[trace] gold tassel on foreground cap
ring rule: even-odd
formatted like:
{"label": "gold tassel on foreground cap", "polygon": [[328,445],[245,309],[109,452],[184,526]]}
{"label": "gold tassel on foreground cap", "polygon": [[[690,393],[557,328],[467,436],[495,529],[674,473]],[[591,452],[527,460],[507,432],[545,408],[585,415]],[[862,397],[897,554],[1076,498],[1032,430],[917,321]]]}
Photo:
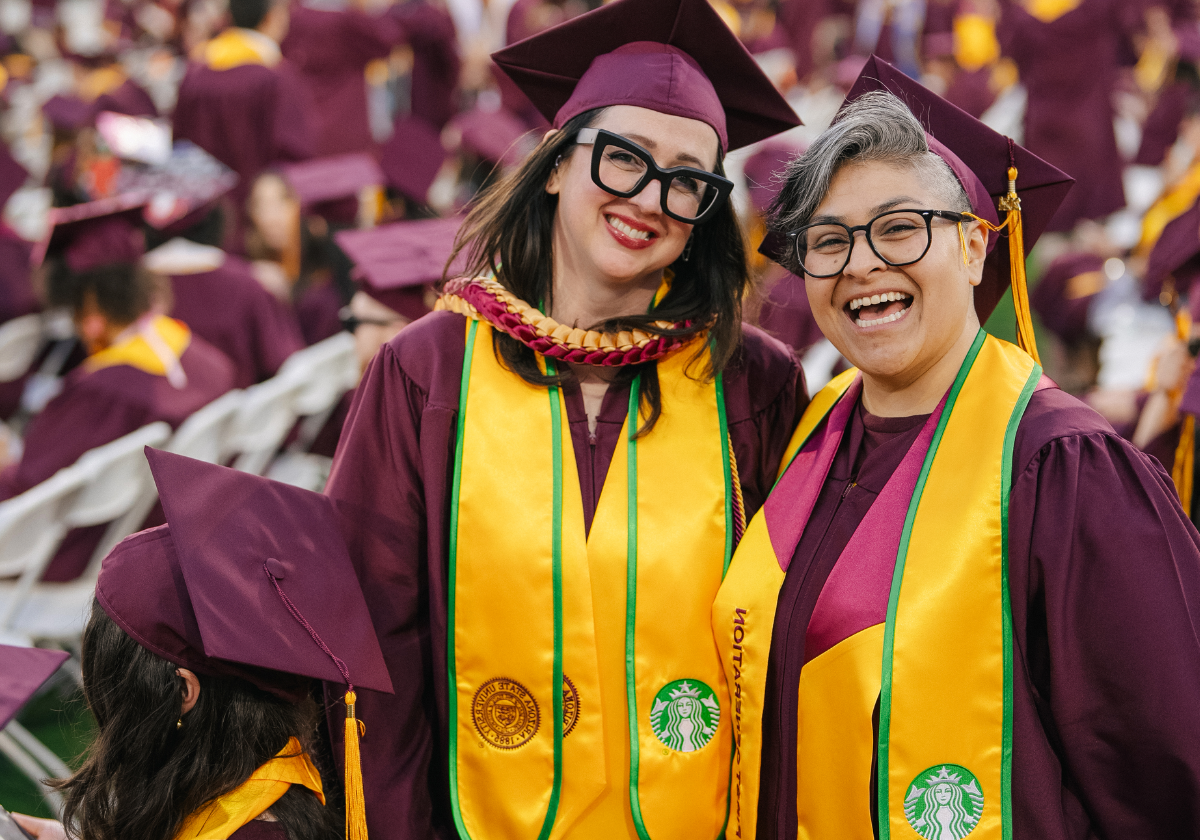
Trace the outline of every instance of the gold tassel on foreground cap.
{"label": "gold tassel on foreground cap", "polygon": [[[1195,416],[1185,413],[1180,420],[1180,437],[1173,461],[1172,478],[1184,511],[1190,515],[1192,504],[1194,473],[1195,441]],[[1176,313],[1177,337],[1185,343],[1189,340],[1191,331],[1191,319],[1187,310],[1182,309]],[[1170,394],[1172,404],[1177,406],[1182,397],[1182,391]]]}
{"label": "gold tassel on foreground cap", "polygon": [[1018,345],[1040,365],[1035,333],[1033,327],[1025,267],[1025,255],[1023,239],[1023,225],[1020,200],[1016,191],[1017,170],[1015,164],[1015,142],[1009,137],[1010,165],[1007,171],[1008,181],[1008,193],[999,200],[999,209],[1006,212],[1006,218],[1000,225],[994,225],[972,214],[967,214],[981,222],[990,230],[1001,233],[1007,228],[1010,259],[1010,277],[1016,320]]}
{"label": "gold tassel on foreground cap", "polygon": [[359,744],[360,735],[365,735],[365,724],[356,718],[355,713],[356,693],[351,689],[345,696],[347,712],[344,735],[344,749],[345,769],[344,773],[346,814],[346,840],[367,840],[368,836],[365,814],[365,800],[362,777]]}
{"label": "gold tassel on foreground cap", "polygon": [[365,725],[356,718],[355,707],[357,698],[346,664],[326,644],[317,632],[299,611],[292,600],[283,590],[268,561],[263,568],[285,606],[294,619],[306,630],[322,652],[332,660],[348,689],[345,698],[347,713],[344,732],[344,769],[346,812],[346,840],[369,840],[365,815],[365,800],[362,777],[359,738],[365,734]]}

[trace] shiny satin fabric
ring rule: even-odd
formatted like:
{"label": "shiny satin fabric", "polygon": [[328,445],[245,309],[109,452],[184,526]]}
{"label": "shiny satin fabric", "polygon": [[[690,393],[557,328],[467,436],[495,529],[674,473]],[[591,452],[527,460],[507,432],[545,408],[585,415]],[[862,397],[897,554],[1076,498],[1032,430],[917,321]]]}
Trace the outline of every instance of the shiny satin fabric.
{"label": "shiny satin fabric", "polygon": [[[854,674],[877,649],[882,661],[879,760],[882,836],[920,837],[905,814],[905,801],[920,776],[939,763],[969,767],[983,789],[983,808],[971,836],[1009,837],[1007,814],[1011,752],[1011,637],[1004,552],[1011,452],[1017,424],[1042,371],[1022,350],[980,333],[946,400],[946,409],[935,414],[915,446],[928,445],[918,478],[902,467],[897,473],[902,485],[914,488],[905,514],[904,505],[888,504],[887,518],[904,517],[902,528],[882,527],[889,544],[899,543],[887,624],[865,629],[842,643],[853,658],[839,672],[822,675],[822,668],[801,684],[801,714],[863,706],[852,697],[872,693]],[[799,452],[748,531],[713,608],[714,628],[737,705],[740,749],[735,763],[734,788],[738,799],[727,837],[755,837],[764,685],[778,588],[818,495],[809,482],[822,485],[860,389],[848,371],[814,399],[792,442]],[[819,807],[834,807],[846,797],[823,796],[819,787],[799,792],[801,830],[839,825],[845,837],[871,830],[868,796],[853,797],[864,813],[814,815]],[[845,746],[862,760],[869,779],[871,752],[859,737]],[[820,726],[816,721],[800,721],[801,740]],[[800,767],[799,782],[812,776],[812,767]],[[808,742],[819,753],[821,738],[829,742],[828,733]],[[821,682],[844,702],[816,690]],[[805,764],[806,748],[801,742],[797,759]]]}
{"label": "shiny satin fabric", "polygon": [[128,365],[144,372],[159,376],[166,376],[179,367],[179,359],[190,344],[192,333],[183,322],[164,316],[156,316],[127,338],[89,356],[84,363],[88,370],[94,371],[118,365]]}
{"label": "shiny satin fabric", "polygon": [[[558,429],[559,459],[554,459],[555,420],[566,416],[559,392],[529,385],[496,362],[488,323],[468,321],[468,354],[460,419],[455,544],[451,554],[452,700],[451,786],[460,833],[473,838],[676,838],[717,837],[725,823],[731,746],[727,694],[709,623],[709,609],[726,567],[729,495],[718,387],[687,377],[697,346],[690,345],[657,364],[664,410],[655,428],[630,446],[627,427],[614,454],[588,539],[570,435]],[[650,721],[659,693],[679,679],[708,685],[721,707],[720,721],[710,739],[689,752],[666,745]],[[558,538],[562,610],[558,636],[568,718],[556,774],[553,709],[556,492],[561,502]],[[487,719],[498,710],[497,690],[522,708],[500,710],[519,731],[505,744]],[[536,729],[515,725],[537,717]],[[631,466],[637,483],[630,493]]]}
{"label": "shiny satin fabric", "polygon": [[225,840],[241,828],[263,814],[294,784],[302,785],[312,791],[324,805],[325,799],[319,774],[297,738],[293,737],[279,754],[254,772],[248,780],[236,789],[218,798],[187,818],[174,840]]}

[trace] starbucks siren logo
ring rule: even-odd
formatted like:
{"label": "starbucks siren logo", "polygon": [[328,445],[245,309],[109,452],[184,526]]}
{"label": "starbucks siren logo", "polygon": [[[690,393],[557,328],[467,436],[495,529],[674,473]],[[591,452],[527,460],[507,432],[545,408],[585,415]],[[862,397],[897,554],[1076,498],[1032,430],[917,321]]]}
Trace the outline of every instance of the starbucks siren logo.
{"label": "starbucks siren logo", "polygon": [[976,777],[964,767],[952,763],[930,768],[919,774],[910,785],[905,798],[904,809],[908,822],[919,835],[927,840],[961,840],[969,835],[977,825],[983,813],[984,797]]}
{"label": "starbucks siren logo", "polygon": [[720,718],[720,707],[713,691],[700,680],[676,680],[663,687],[656,695],[650,715],[651,726],[658,739],[669,748],[682,752],[692,752],[703,748],[716,733]]}

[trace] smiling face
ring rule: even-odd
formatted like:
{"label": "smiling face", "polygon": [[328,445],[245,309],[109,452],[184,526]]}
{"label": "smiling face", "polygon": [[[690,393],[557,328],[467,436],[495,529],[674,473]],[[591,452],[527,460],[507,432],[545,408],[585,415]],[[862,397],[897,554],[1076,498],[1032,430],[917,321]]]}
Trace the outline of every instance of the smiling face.
{"label": "smiling face", "polygon": [[[973,305],[973,287],[980,282],[986,250],[986,233],[979,223],[963,223],[968,258],[966,264],[955,223],[934,218],[929,250],[916,264],[892,268],[873,252],[862,233],[856,233],[850,261],[840,274],[826,279],[805,277],[805,287],[814,316],[823,333],[864,376],[864,396],[871,411],[872,391],[896,393],[919,384],[932,372],[956,371],[980,326]],[[848,164],[839,169],[811,221],[839,221],[851,227],[865,224],[880,213],[895,209],[959,210],[952,197],[917,170],[899,163],[874,161]]]}
{"label": "smiling face", "polygon": [[[562,159],[547,183],[547,192],[560,196],[554,224],[555,271],[568,273],[592,283],[613,286],[641,286],[656,287],[662,270],[671,265],[681,254],[694,227],[671,218],[661,210],[661,183],[652,179],[640,193],[629,198],[618,198],[592,182],[590,169],[593,146],[575,146]],[[632,106],[610,106],[592,126],[618,134],[649,150],[659,167],[690,166],[714,171],[719,148],[716,132],[706,123]]]}

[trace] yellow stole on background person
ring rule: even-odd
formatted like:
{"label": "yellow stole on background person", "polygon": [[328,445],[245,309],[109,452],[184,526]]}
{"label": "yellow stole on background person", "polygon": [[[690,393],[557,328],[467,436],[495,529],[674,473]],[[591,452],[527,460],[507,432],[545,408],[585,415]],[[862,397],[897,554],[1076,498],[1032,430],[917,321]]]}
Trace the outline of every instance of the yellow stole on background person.
{"label": "yellow stole on background person", "polygon": [[554,838],[718,838],[727,820],[731,740],[726,687],[710,624],[711,603],[731,559],[735,520],[732,466],[721,381],[697,382],[685,370],[703,371],[707,358],[694,341],[657,362],[663,412],[652,431],[632,440],[629,431],[640,425],[638,380],[633,383],[628,417],[609,467],[589,536],[586,532],[577,469],[560,388],[530,385],[498,362],[493,349],[493,327],[485,321],[468,319],[451,506],[449,565],[450,790],[458,835],[475,840]]}
{"label": "yellow stole on background person", "polygon": [[[874,627],[858,635],[883,655],[877,662],[879,710],[878,744],[861,754],[863,790],[819,800],[799,795],[800,837],[814,836],[809,829],[839,825],[841,837],[872,837],[869,786],[872,751],[877,765],[879,838],[942,840],[946,836],[976,840],[1011,839],[1011,792],[1013,647],[1007,573],[1007,518],[1015,432],[1042,371],[1023,350],[980,331],[937,415],[915,485],[900,527],[886,621],[877,640]],[[855,371],[847,371],[817,395],[807,410],[789,448],[795,455],[747,531],[714,604],[713,625],[732,695],[736,749],[732,785],[734,800],[727,837],[748,839],[756,836],[765,685],[778,593],[860,392]],[[838,744],[815,740],[798,749],[798,786],[821,770],[808,762],[839,761]],[[875,695],[864,693],[860,703],[832,713],[854,718],[869,739]],[[800,720],[800,731],[821,728],[823,721]],[[800,709],[831,706],[805,703],[803,671]]]}
{"label": "yellow stole on background person", "polygon": [[283,796],[293,784],[299,784],[311,790],[324,806],[325,799],[319,774],[297,738],[292,737],[281,752],[253,773],[247,781],[232,791],[217,798],[187,818],[173,840],[225,840],[240,829],[263,814]]}

